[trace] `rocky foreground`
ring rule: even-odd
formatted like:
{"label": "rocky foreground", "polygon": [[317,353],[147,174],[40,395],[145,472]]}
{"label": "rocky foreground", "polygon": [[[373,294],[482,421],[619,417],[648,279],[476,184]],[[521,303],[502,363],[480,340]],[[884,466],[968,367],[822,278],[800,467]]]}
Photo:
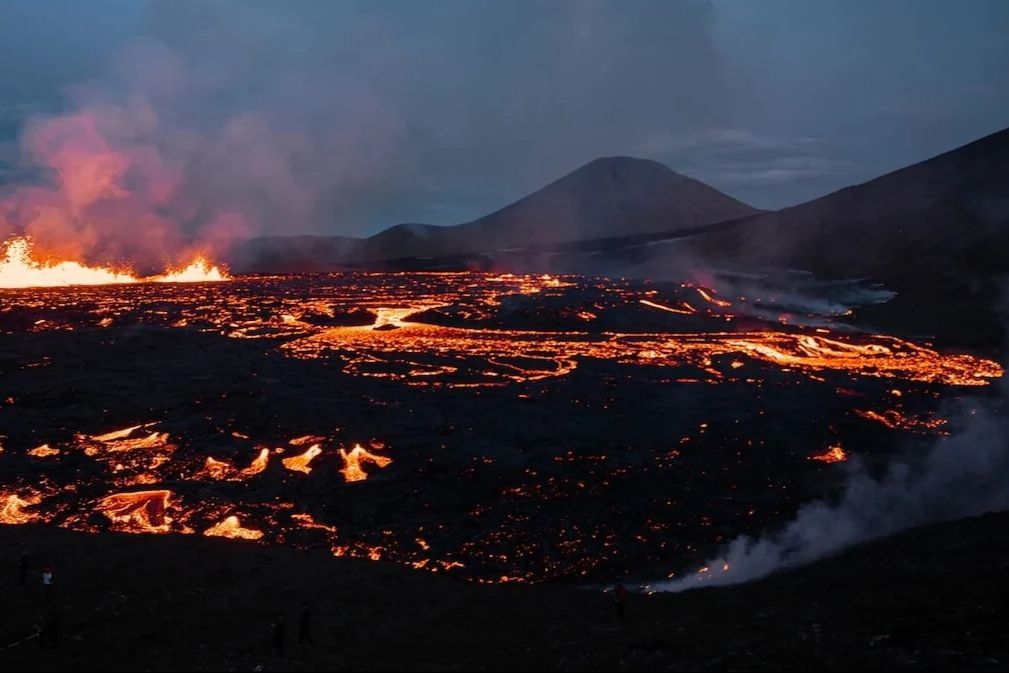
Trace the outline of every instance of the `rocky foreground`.
{"label": "rocky foreground", "polygon": [[[997,514],[925,528],[856,548],[834,559],[750,585],[700,590],[678,595],[632,596],[624,626],[603,593],[569,586],[476,585],[380,563],[334,558],[325,550],[305,551],[204,538],[80,534],[52,528],[11,526],[0,529],[4,607],[0,620],[0,670],[894,670],[1009,670],[1009,514]],[[41,568],[52,563],[55,581],[51,602],[63,622],[58,648],[42,648],[38,638],[7,647],[31,634],[44,608]],[[314,646],[297,646],[298,617],[303,600],[312,605]],[[277,611],[286,614],[286,654],[281,659],[273,650],[271,624]],[[17,560],[24,545],[30,561],[26,587],[19,586]]]}

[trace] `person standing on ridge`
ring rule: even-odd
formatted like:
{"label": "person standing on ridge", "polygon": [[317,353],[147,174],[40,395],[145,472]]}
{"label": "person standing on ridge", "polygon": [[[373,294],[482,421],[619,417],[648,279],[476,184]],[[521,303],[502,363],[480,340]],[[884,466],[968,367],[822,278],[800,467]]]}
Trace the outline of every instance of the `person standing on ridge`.
{"label": "person standing on ridge", "polygon": [[18,562],[19,581],[20,586],[24,587],[26,583],[28,567],[28,561],[27,554],[23,549]]}
{"label": "person standing on ridge", "polygon": [[626,608],[626,604],[628,596],[628,591],[622,583],[618,583],[613,590],[613,599],[618,619],[623,624],[625,620]]}
{"label": "person standing on ridge", "polygon": [[284,653],[284,643],[286,631],[286,624],[283,615],[280,613],[276,613],[273,623],[273,643],[275,651],[278,657],[283,657]]}
{"label": "person standing on ridge", "polygon": [[314,643],[311,633],[311,611],[308,603],[303,601],[299,621],[299,627],[298,644],[301,645],[307,644],[312,646]]}
{"label": "person standing on ridge", "polygon": [[51,597],[53,581],[53,571],[51,566],[47,565],[42,569],[42,580],[44,592],[44,597],[47,605],[49,604]]}

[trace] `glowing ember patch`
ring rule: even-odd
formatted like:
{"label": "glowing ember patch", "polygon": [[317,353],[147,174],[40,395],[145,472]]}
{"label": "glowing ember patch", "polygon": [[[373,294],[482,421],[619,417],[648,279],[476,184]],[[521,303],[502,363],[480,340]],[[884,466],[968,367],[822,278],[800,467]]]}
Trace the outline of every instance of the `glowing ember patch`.
{"label": "glowing ember patch", "polygon": [[0,524],[16,525],[32,523],[41,519],[39,514],[23,511],[27,507],[38,505],[41,501],[41,497],[37,495],[31,495],[23,497],[15,494],[0,495]]}
{"label": "glowing ember patch", "polygon": [[837,463],[846,461],[848,456],[846,452],[841,445],[833,445],[825,452],[811,456],[809,459],[827,463]]}
{"label": "glowing ember patch", "polygon": [[289,441],[289,444],[295,446],[301,446],[319,443],[325,438],[317,435],[307,435],[295,438]]}
{"label": "glowing ember patch", "polygon": [[292,519],[298,522],[300,527],[310,529],[317,529],[326,531],[334,534],[338,532],[336,527],[320,523],[315,521],[311,514],[305,513],[298,513],[290,515]]}
{"label": "glowing ember patch", "polygon": [[114,524],[113,528],[124,532],[145,533],[166,533],[170,531],[172,519],[167,515],[172,492],[165,490],[152,490],[110,495],[99,501],[96,507]]}
{"label": "glowing ember patch", "polygon": [[47,444],[43,444],[28,451],[27,453],[32,456],[42,458],[55,456],[60,454],[60,450],[52,447]]}
{"label": "glowing ember patch", "polygon": [[943,426],[947,424],[947,419],[939,417],[929,418],[910,417],[895,409],[889,409],[881,412],[857,409],[853,412],[861,417],[881,424],[891,429],[909,430],[919,432],[942,431]]}
{"label": "glowing ember patch", "polygon": [[392,463],[392,459],[371,453],[364,449],[360,444],[356,444],[349,453],[343,448],[339,449],[340,455],[344,462],[344,467],[340,470],[347,482],[357,482],[365,480],[369,477],[362,468],[362,463],[367,462],[372,463],[383,469]]}
{"label": "glowing ember patch", "polygon": [[282,464],[289,470],[302,472],[306,474],[310,473],[312,469],[310,465],[311,461],[321,454],[322,450],[320,444],[314,444],[302,454],[283,459]]}
{"label": "glowing ember patch", "polygon": [[233,515],[226,518],[214,526],[204,531],[203,535],[210,537],[223,537],[237,539],[257,540],[263,537],[262,531],[242,527],[237,516]]}
{"label": "glowing ember patch", "polygon": [[185,266],[158,276],[143,278],[128,270],[97,266],[87,266],[78,262],[67,260],[54,262],[39,260],[34,254],[31,240],[26,237],[18,237],[9,241],[0,248],[0,288],[56,287],[145,283],[206,282],[228,280],[227,274],[203,257],[198,257]]}

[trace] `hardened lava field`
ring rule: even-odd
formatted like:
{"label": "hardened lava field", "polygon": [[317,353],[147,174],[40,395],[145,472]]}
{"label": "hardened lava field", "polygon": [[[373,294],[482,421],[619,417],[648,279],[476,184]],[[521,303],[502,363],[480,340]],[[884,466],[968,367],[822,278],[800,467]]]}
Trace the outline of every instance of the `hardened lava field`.
{"label": "hardened lava field", "polygon": [[946,429],[945,400],[981,390],[1002,372],[996,363],[976,356],[941,352],[922,342],[857,329],[835,317],[775,314],[772,299],[720,295],[700,285],[564,277],[456,274],[350,274],[243,278],[219,283],[125,285],[0,291],[0,521],[10,524],[44,522],[77,530],[216,535],[269,544],[324,546],[334,553],[383,560],[478,581],[601,580],[628,573],[654,574],[685,565],[698,551],[787,517],[812,487],[832,483],[845,460],[923,446]]}

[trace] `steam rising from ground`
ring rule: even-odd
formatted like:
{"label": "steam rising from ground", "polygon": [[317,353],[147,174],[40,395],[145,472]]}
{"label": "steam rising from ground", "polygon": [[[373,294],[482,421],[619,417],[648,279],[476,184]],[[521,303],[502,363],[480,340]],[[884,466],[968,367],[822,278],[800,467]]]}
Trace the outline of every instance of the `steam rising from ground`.
{"label": "steam rising from ground", "polygon": [[709,561],[701,572],[651,586],[655,591],[676,592],[703,586],[736,584],[758,579],[778,571],[813,562],[855,544],[928,523],[1003,510],[1009,507],[1009,419],[1003,406],[1009,397],[1009,383],[1003,381],[1001,399],[978,401],[960,409],[956,432],[939,440],[925,455],[909,457],[891,464],[881,476],[873,476],[863,463],[853,462],[844,490],[837,500],[819,500],[804,505],[793,520],[780,530],[755,539],[747,536],[738,537],[716,558]]}

